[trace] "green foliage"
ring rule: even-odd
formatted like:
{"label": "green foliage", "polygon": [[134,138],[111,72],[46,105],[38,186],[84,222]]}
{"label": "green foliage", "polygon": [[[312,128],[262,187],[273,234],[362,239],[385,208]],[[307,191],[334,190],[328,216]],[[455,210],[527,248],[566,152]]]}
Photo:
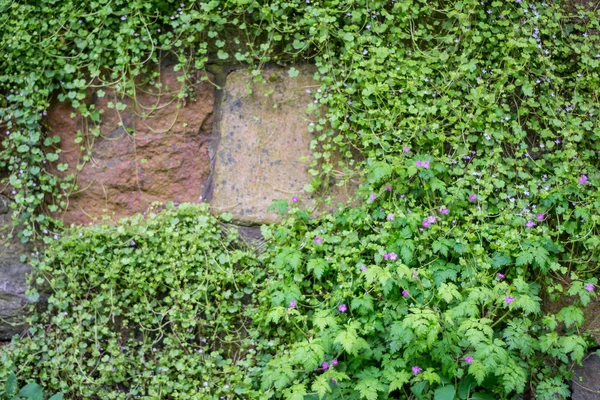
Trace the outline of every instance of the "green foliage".
{"label": "green foliage", "polygon": [[[37,6],[0,0],[0,41],[4,46],[0,67],[0,126],[11,133],[3,138],[0,165],[13,192],[16,219],[25,223],[24,241],[42,232],[49,246],[44,257],[37,260],[38,282],[50,288],[49,309],[34,318],[30,334],[0,354],[2,379],[12,371],[73,397],[128,398],[220,398],[268,399],[505,398],[528,391],[538,399],[568,396],[569,364],[580,361],[588,344],[581,334],[583,307],[596,297],[600,235],[599,152],[600,23],[596,12],[552,2],[461,0],[457,1],[210,1],[184,4],[168,1],[43,1]],[[48,214],[64,207],[75,177],[51,172],[68,170],[60,160],[59,139],[46,132],[44,114],[54,93],[96,126],[102,116],[85,101],[89,85],[114,86],[118,93],[135,98],[135,81],[156,79],[151,67],[167,53],[174,55],[184,78],[212,63],[235,61],[256,66],[310,59],[317,65],[321,88],[313,93],[314,179],[308,189],[358,173],[365,178],[355,206],[314,220],[296,203],[276,200],[271,208],[288,217],[283,224],[261,228],[268,245],[260,257],[240,244],[235,232],[227,232],[201,207],[187,205],[147,219],[132,219],[121,226],[76,230],[52,241],[54,227]],[[553,316],[542,313],[542,297],[554,301],[567,294],[573,302]],[[291,66],[287,74],[292,78],[299,72]],[[179,98],[192,95],[184,87]]]}
{"label": "green foliage", "polygon": [[74,230],[49,246],[43,259],[35,263],[38,284],[51,292],[47,310],[34,317],[27,339],[15,339],[7,351],[1,353],[0,381],[13,369],[20,376],[35,380],[46,387],[64,392],[68,397],[113,399],[136,398],[216,398],[234,395],[253,399],[252,380],[268,342],[259,337],[251,322],[256,308],[255,293],[264,274],[253,255],[239,242],[236,230],[224,230],[216,218],[209,216],[205,205],[182,205],[178,209],[131,219],[118,227],[104,226]]}
{"label": "green foliage", "polygon": [[6,400],[44,400],[48,398],[48,400],[62,400],[63,398],[62,392],[48,397],[44,394],[44,389],[39,385],[35,383],[31,383],[27,384],[20,389],[17,386],[17,376],[12,372],[7,379],[4,388],[1,399]]}

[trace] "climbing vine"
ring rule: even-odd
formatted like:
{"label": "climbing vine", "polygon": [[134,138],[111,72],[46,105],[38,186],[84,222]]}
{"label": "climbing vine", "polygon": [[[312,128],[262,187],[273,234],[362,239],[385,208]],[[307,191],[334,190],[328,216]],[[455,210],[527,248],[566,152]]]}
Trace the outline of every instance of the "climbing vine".
{"label": "climbing vine", "polygon": [[[88,372],[37,369],[30,363],[39,343],[62,342],[61,334],[35,326],[31,341],[16,345],[5,362],[55,389],[87,397],[101,389],[107,398],[184,398],[194,393],[217,397],[310,399],[315,398],[476,398],[501,398],[527,392],[539,398],[567,397],[570,365],[580,361],[588,344],[583,308],[596,296],[600,239],[598,225],[600,41],[597,2],[526,1],[321,0],[255,2],[246,0],[194,2],[105,0],[92,2],[42,1],[36,6],[0,0],[0,124],[3,137],[0,163],[24,241],[42,234],[51,244],[39,283],[54,283],[53,307],[40,320],[71,331],[82,321],[92,327],[104,318],[116,324],[118,314],[94,314],[110,300],[101,294],[119,287],[118,275],[133,259],[144,272],[158,255],[184,246],[175,226],[199,216],[212,235],[202,266],[231,265],[253,273],[229,281],[214,277],[214,287],[231,288],[232,299],[199,300],[187,291],[187,277],[177,275],[177,288],[162,281],[171,278],[167,261],[156,281],[148,274],[149,291],[162,287],[157,303],[148,308],[163,316],[172,305],[171,291],[197,299],[197,308],[186,309],[163,326],[158,315],[126,346],[117,332],[103,332],[111,356],[89,346],[97,331],[76,331],[83,345],[45,352],[47,367],[53,358],[87,363]],[[308,111],[321,111],[307,128],[314,134],[311,191],[357,169],[364,179],[354,207],[314,221],[302,208],[302,194],[278,202],[286,222],[262,231],[268,242],[261,257],[244,253],[234,264],[220,247],[215,222],[204,210],[183,208],[183,219],[174,211],[162,222],[174,229],[153,245],[162,250],[145,260],[133,235],[153,240],[140,219],[105,251],[106,230],[80,248],[72,235],[54,242],[52,232],[61,228],[50,215],[65,206],[76,177],[57,174],[69,167],[58,163],[57,137],[45,127],[45,115],[53,101],[67,101],[92,124],[91,133],[97,135],[102,113],[86,101],[88,89],[114,88],[119,95],[134,97],[137,83],[154,81],[153,67],[168,55],[174,57],[183,82],[212,65],[237,63],[258,69],[270,63],[290,66],[290,78],[298,72],[290,63],[314,62],[321,85]],[[199,362],[197,338],[174,326],[184,320],[196,327],[211,326],[213,336],[221,339],[247,325],[247,332],[232,342],[245,351],[257,344],[246,362],[222,340],[209,364],[216,369],[191,372],[175,361],[184,353],[190,362]],[[213,300],[224,307],[248,307],[254,323],[214,314],[223,326],[210,325],[202,308],[212,309]],[[71,286],[110,272],[104,285],[91,295]],[[542,299],[555,300],[568,295],[572,304],[553,315],[544,313]],[[124,369],[136,355],[136,370],[152,375],[154,382],[145,387]],[[169,339],[157,347],[162,359],[153,356],[152,343],[160,334]],[[149,316],[134,308],[129,317],[135,323]],[[80,270],[93,257],[105,257],[99,271],[95,264]],[[77,322],[60,315],[75,306]],[[242,392],[229,392],[228,373]],[[197,266],[193,260],[183,270],[194,274]],[[155,370],[164,359],[169,373]],[[127,304],[130,287],[119,294]],[[83,258],[70,261],[69,251]],[[183,86],[180,97],[191,95]]]}

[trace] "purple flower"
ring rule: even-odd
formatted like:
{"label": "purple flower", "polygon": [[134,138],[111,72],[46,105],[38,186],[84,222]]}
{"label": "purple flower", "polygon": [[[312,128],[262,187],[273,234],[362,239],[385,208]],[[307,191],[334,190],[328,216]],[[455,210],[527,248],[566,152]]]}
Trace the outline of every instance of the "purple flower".
{"label": "purple flower", "polygon": [[294,203],[297,203],[298,201],[298,197],[296,196],[292,196],[291,200],[293,204]]}
{"label": "purple flower", "polygon": [[317,236],[314,240],[314,241],[316,244],[320,244],[324,241],[323,240],[321,237]]}
{"label": "purple flower", "polygon": [[445,215],[449,213],[449,209],[446,207],[444,206],[440,208],[439,211],[441,214]]}
{"label": "purple flower", "polygon": [[362,266],[361,269],[362,272],[365,272],[369,269],[365,266]]}
{"label": "purple flower", "polygon": [[435,216],[429,216],[427,219],[427,221],[431,224],[432,224],[436,223],[437,219]]}
{"label": "purple flower", "polygon": [[402,296],[406,298],[409,297],[409,292],[406,290],[402,290]]}
{"label": "purple flower", "polygon": [[532,228],[536,226],[536,224],[532,221],[528,221],[525,226],[528,228]]}
{"label": "purple flower", "polygon": [[375,201],[377,197],[375,194],[370,194],[369,199],[371,201]]}
{"label": "purple flower", "polygon": [[585,185],[587,183],[588,177],[586,175],[582,174],[581,176],[580,174],[580,179],[578,181],[579,184]]}
{"label": "purple flower", "polygon": [[331,378],[331,382],[335,384],[336,382],[335,378]]}
{"label": "purple flower", "polygon": [[385,261],[386,260],[389,260],[390,255],[388,254],[390,253],[384,253],[383,257]]}
{"label": "purple flower", "polygon": [[292,300],[289,304],[288,308],[289,307],[291,309],[295,308],[297,304],[295,300]]}
{"label": "purple flower", "polygon": [[423,168],[424,168],[428,169],[430,166],[430,165],[429,161],[423,161],[422,164]]}
{"label": "purple flower", "polygon": [[538,218],[536,219],[540,221],[544,220],[545,216],[544,214],[540,213],[541,214],[537,214],[536,218]]}
{"label": "purple flower", "polygon": [[471,355],[465,357],[465,363],[469,365],[471,365],[472,364],[474,359],[472,358],[474,357],[470,356]]}
{"label": "purple flower", "polygon": [[394,219],[394,215],[393,213],[389,213],[386,218],[388,222],[389,221],[393,221]]}
{"label": "purple flower", "polygon": [[391,189],[392,191],[391,186],[387,185],[386,187],[385,185],[385,190],[387,191],[391,191]]}
{"label": "purple flower", "polygon": [[585,289],[589,292],[593,292],[594,290],[594,285],[590,283],[586,283],[588,284],[585,284]]}
{"label": "purple flower", "polygon": [[514,300],[515,299],[511,296],[506,296],[505,301],[507,304],[511,304]]}
{"label": "purple flower", "polygon": [[410,153],[410,148],[408,147],[404,147],[403,150],[404,153]]}
{"label": "purple flower", "polygon": [[394,252],[392,252],[388,254],[390,260],[393,261],[397,260],[398,257],[396,253]]}
{"label": "purple flower", "polygon": [[333,359],[332,361],[331,359],[331,363],[333,366],[337,366],[338,364],[338,363],[337,359]]}
{"label": "purple flower", "polygon": [[497,278],[501,280],[505,278],[505,275],[501,273],[497,273]]}
{"label": "purple flower", "polygon": [[422,161],[418,160],[415,162],[416,167],[421,167],[423,166]]}
{"label": "purple flower", "polygon": [[469,197],[469,201],[473,202],[476,201],[477,197],[475,194],[470,194]]}
{"label": "purple flower", "polygon": [[415,376],[419,374],[422,370],[421,368],[417,366],[413,366],[412,369],[412,371]]}
{"label": "purple flower", "polygon": [[347,305],[345,304],[341,304],[338,308],[338,309],[341,313],[345,313],[347,310]]}
{"label": "purple flower", "polygon": [[321,366],[323,370],[327,370],[329,367],[329,365],[327,361],[323,361],[322,366]]}
{"label": "purple flower", "polygon": [[424,219],[426,220],[423,220],[422,225],[424,228],[428,228],[430,225],[431,224],[428,219]]}

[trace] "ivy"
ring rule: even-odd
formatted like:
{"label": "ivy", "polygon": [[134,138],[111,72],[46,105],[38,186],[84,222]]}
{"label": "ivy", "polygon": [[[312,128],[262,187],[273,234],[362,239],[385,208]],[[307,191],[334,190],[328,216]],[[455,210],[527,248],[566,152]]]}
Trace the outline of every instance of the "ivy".
{"label": "ivy", "polygon": [[[583,334],[583,307],[596,299],[599,246],[599,112],[600,25],[596,11],[557,1],[339,1],[209,1],[190,4],[170,1],[43,1],[37,6],[0,0],[0,43],[4,45],[0,66],[0,133],[4,134],[0,163],[24,241],[43,237],[49,248],[35,260],[37,284],[51,288],[47,311],[34,315],[30,332],[2,353],[1,378],[12,373],[72,397],[133,398],[356,398],[505,398],[525,393],[541,399],[567,396],[570,365],[580,362],[590,342]],[[202,206],[185,205],[148,218],[132,218],[122,226],[64,230],[50,215],[64,208],[77,179],[60,160],[59,139],[46,127],[46,114],[53,101],[68,101],[96,133],[102,114],[85,101],[91,86],[134,99],[137,83],[157,84],[153,66],[171,56],[184,84],[179,100],[192,96],[187,78],[215,64],[236,62],[256,70],[267,64],[285,65],[291,80],[298,74],[292,63],[314,62],[321,85],[308,109],[315,156],[309,193],[329,184],[361,181],[353,206],[310,219],[301,194],[291,203],[279,198],[272,207],[285,217],[284,223],[260,229],[266,242],[257,256]],[[569,295],[569,305],[554,315],[543,312],[542,299],[557,300]]]}

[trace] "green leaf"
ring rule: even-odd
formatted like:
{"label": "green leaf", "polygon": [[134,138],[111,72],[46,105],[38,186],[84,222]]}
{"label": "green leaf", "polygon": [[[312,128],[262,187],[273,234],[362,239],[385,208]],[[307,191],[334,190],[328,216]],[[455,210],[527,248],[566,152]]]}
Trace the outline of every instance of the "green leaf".
{"label": "green leaf", "polygon": [[6,395],[10,398],[11,397],[16,393],[17,385],[17,379],[15,374],[11,373],[8,377],[5,386],[5,391]]}
{"label": "green leaf", "polygon": [[229,54],[226,52],[220,49],[217,53],[217,57],[222,60],[225,60],[229,58]]}
{"label": "green leaf", "polygon": [[454,386],[447,385],[436,389],[434,393],[434,400],[454,400],[454,397],[456,393],[456,390]]}
{"label": "green leaf", "polygon": [[308,261],[307,265],[307,269],[308,271],[312,271],[314,275],[317,279],[321,279],[322,276],[324,272],[328,265],[326,260],[325,260],[321,258],[313,258]]}
{"label": "green leaf", "polygon": [[370,378],[361,379],[356,386],[356,390],[358,390],[361,399],[374,400],[378,400],[378,392],[384,390],[384,386],[381,384],[377,378],[370,377]]}
{"label": "green leaf", "polygon": [[56,394],[49,398],[48,400],[63,400],[63,394],[61,393],[57,393],[59,394]]}
{"label": "green leaf", "polygon": [[388,392],[390,393],[395,390],[398,389],[402,389],[405,384],[408,383],[411,377],[410,373],[406,371],[400,371],[395,373],[394,379],[390,382]]}
{"label": "green leaf", "polygon": [[329,382],[330,382],[328,378],[324,375],[320,375],[313,383],[312,387],[311,387],[313,391],[317,393],[320,399],[321,399],[328,393],[332,390]]}
{"label": "green leaf", "polygon": [[378,183],[384,178],[390,175],[392,171],[392,167],[388,163],[384,162],[376,162],[371,166],[370,171],[367,178],[369,183]]}
{"label": "green leaf", "polygon": [[222,220],[226,222],[230,222],[232,219],[233,218],[233,214],[228,212],[225,212],[220,215],[220,216]]}
{"label": "green leaf", "polygon": [[58,154],[54,153],[49,153],[47,154],[46,155],[46,159],[51,162],[53,162],[57,161],[59,157]]}
{"label": "green leaf", "polygon": [[19,395],[24,397],[28,400],[43,400],[43,388],[39,385],[35,383],[30,383],[25,386],[19,391]]}
{"label": "green leaf", "polygon": [[299,74],[299,69],[298,71],[295,67],[291,67],[288,72],[288,75],[293,78],[293,77],[297,77]]}

